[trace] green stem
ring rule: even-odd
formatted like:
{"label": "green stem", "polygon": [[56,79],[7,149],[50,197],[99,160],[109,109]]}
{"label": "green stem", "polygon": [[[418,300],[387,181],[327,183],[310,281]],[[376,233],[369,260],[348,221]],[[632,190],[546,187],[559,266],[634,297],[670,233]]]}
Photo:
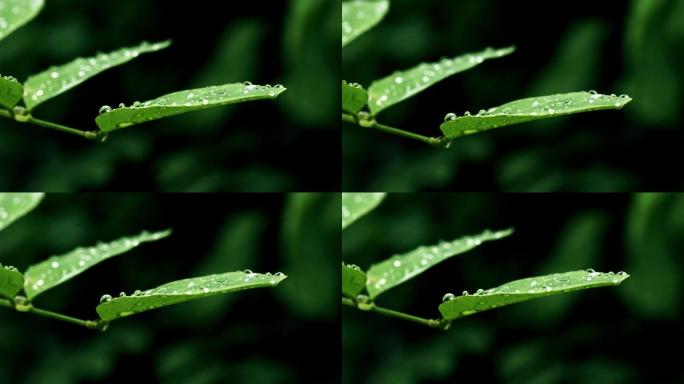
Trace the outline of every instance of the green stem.
{"label": "green stem", "polygon": [[353,124],[362,127],[375,129],[387,133],[415,140],[437,147],[446,148],[450,142],[443,137],[429,137],[379,123],[374,119],[366,120],[368,119],[357,119],[352,115],[343,113],[341,118],[342,122]]}
{"label": "green stem", "polygon": [[85,138],[89,140],[96,140],[98,136],[95,132],[84,131],[76,129],[59,124],[35,118],[29,115],[27,122],[39,126],[71,134],[79,136]]}
{"label": "green stem", "polygon": [[59,124],[35,118],[22,108],[18,107],[22,112],[16,114],[11,111],[4,109],[0,109],[0,116],[14,120],[20,123],[30,123],[39,126],[82,137],[91,140],[101,140],[102,135],[97,132],[88,131],[84,131]]}
{"label": "green stem", "polygon": [[0,299],[0,305],[14,309],[19,312],[25,312],[48,318],[50,318],[78,325],[91,329],[95,329],[103,331],[107,329],[108,322],[99,320],[84,320],[58,313],[34,307],[31,303],[21,304],[18,302],[16,304],[9,300],[4,299]]}
{"label": "green stem", "polygon": [[441,319],[428,319],[397,311],[377,306],[375,303],[360,303],[348,298],[342,298],[342,304],[345,305],[357,308],[364,311],[369,311],[413,322],[416,322],[434,328],[444,328],[446,323]]}

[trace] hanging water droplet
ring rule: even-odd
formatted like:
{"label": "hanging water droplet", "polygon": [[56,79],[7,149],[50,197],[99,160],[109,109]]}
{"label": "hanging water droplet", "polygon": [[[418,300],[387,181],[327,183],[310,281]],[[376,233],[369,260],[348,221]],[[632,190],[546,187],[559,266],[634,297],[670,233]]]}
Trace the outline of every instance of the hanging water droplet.
{"label": "hanging water droplet", "polygon": [[99,109],[99,114],[103,114],[106,113],[111,112],[112,108],[106,104]]}
{"label": "hanging water droplet", "polygon": [[450,301],[455,299],[455,295],[451,293],[446,293],[443,297],[442,301],[445,302]]}
{"label": "hanging water droplet", "polygon": [[107,302],[112,300],[112,296],[108,294],[104,294],[100,299],[100,303]]}

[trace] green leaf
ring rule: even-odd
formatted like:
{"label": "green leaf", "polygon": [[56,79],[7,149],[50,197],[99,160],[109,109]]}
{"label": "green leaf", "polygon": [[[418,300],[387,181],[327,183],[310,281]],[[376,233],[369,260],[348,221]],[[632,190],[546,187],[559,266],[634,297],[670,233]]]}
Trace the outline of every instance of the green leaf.
{"label": "green leaf", "polygon": [[164,42],[152,43],[144,42],[135,47],[127,47],[108,53],[101,53],[89,58],[78,58],[68,63],[58,67],[52,67],[45,71],[29,77],[25,84],[24,102],[30,111],[38,105],[75,87],[87,80],[110,68],[126,63],[136,58],[141,54],[161,50],[172,44],[169,40]]}
{"label": "green leaf", "polygon": [[372,83],[368,90],[369,97],[368,104],[372,115],[376,115],[381,111],[413,96],[441,81],[453,75],[472,68],[489,59],[499,58],[511,54],[516,49],[513,47],[498,49],[488,48],[479,52],[465,54],[451,59],[445,58],[438,62],[421,64],[411,69],[393,74]]}
{"label": "green leaf", "polygon": [[498,107],[492,108],[487,111],[482,110],[476,115],[468,115],[457,117],[453,114],[448,114],[440,128],[446,138],[455,138],[496,128],[531,121],[584,112],[620,109],[632,100],[627,96],[603,95],[591,92],[578,92],[522,99],[505,104]]}
{"label": "green leaf", "polygon": [[358,219],[376,207],[385,198],[385,193],[342,193],[342,204],[341,209],[342,225],[342,229],[344,229]]}
{"label": "green leaf", "polygon": [[373,1],[354,0],[348,1],[342,3],[342,47],[343,47],[359,36],[367,31],[380,22],[389,10],[389,1],[385,0]]}
{"label": "green leaf", "polygon": [[514,233],[512,229],[493,232],[488,230],[478,235],[463,237],[449,242],[445,241],[433,246],[422,246],[410,252],[393,256],[377,264],[372,265],[367,272],[367,288],[371,298],[375,298],[383,292],[403,283],[427,270],[437,264],[449,258],[473,249],[485,241],[497,240],[508,236]]}
{"label": "green leaf", "polygon": [[171,230],[150,233],[145,231],[136,236],[126,237],[107,243],[100,243],[94,246],[76,249],[63,255],[51,257],[43,262],[30,266],[25,273],[24,287],[27,297],[31,300],[43,292],[58,285],[63,283],[99,263],[109,258],[126,252],[145,242],[155,241],[170,236]]}
{"label": "green leaf", "polygon": [[103,296],[102,302],[95,308],[101,319],[109,321],[134,314],[182,302],[230,292],[256,288],[276,286],[287,277],[283,273],[269,274],[262,274],[246,271],[244,272],[230,272],[174,281],[143,292],[138,291],[130,296],[122,296],[111,299],[107,295]]}
{"label": "green leaf", "polygon": [[468,295],[456,296],[449,294],[445,295],[445,301],[439,305],[439,311],[445,319],[451,320],[483,311],[507,305],[552,295],[591,288],[607,286],[616,286],[630,276],[624,272],[612,273],[606,273],[580,270],[570,272],[527,278],[513,281],[489,290],[478,290],[478,293]]}
{"label": "green leaf", "polygon": [[11,266],[2,266],[0,263],[0,296],[12,299],[21,289],[23,285],[24,280],[23,276],[15,267]]}
{"label": "green leaf", "polygon": [[23,87],[14,77],[8,76],[0,76],[0,106],[5,108],[10,109],[16,105],[21,99],[23,94]]}
{"label": "green leaf", "polygon": [[0,193],[0,231],[36,207],[41,201],[44,195],[43,193]]}
{"label": "green leaf", "polygon": [[107,110],[105,105],[105,112],[96,117],[96,122],[102,132],[108,132],[149,121],[198,110],[242,102],[266,99],[274,99],[287,89],[280,85],[272,86],[259,86],[246,82],[244,83],[235,83],[189,90],[185,90],[165,95],[153,100],[142,103],[135,103],[131,106]]}
{"label": "green leaf", "polygon": [[346,265],[343,261],[342,266],[342,293],[347,296],[351,297],[355,297],[365,288],[366,284],[366,275],[358,266],[351,264]]}
{"label": "green leaf", "polygon": [[31,20],[40,12],[44,5],[44,0],[0,0],[0,40],[1,40],[23,25]]}
{"label": "green leaf", "polygon": [[347,83],[346,81],[342,81],[342,111],[350,113],[356,115],[366,104],[368,99],[368,95],[361,85],[354,83]]}

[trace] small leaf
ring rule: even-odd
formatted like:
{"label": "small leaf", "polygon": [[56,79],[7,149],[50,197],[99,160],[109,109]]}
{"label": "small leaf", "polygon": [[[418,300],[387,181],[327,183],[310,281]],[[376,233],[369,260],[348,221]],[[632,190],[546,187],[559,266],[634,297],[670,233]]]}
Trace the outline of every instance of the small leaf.
{"label": "small leaf", "polygon": [[390,76],[374,81],[368,89],[369,99],[368,104],[372,115],[376,115],[381,111],[413,96],[441,81],[453,75],[472,68],[489,59],[499,58],[511,54],[516,49],[513,47],[498,49],[488,48],[479,52],[465,54],[451,59],[445,58],[438,62],[432,63],[424,63],[411,69],[401,72],[396,72]]}
{"label": "small leaf", "polygon": [[494,232],[487,230],[478,235],[464,237],[448,242],[444,242],[431,246],[422,246],[408,253],[396,255],[370,267],[367,273],[367,287],[370,297],[374,298],[385,291],[397,286],[418,275],[437,264],[449,258],[473,249],[485,241],[497,240],[509,236],[514,232],[511,228],[506,230]]}
{"label": "small leaf", "polygon": [[480,290],[474,294],[454,297],[450,294],[445,295],[445,301],[439,305],[439,311],[445,319],[451,320],[483,311],[507,305],[542,297],[591,288],[607,286],[616,286],[630,276],[626,273],[620,272],[616,274],[581,270],[569,272],[528,278],[513,281],[489,290]]}
{"label": "small leaf", "polygon": [[153,100],[142,103],[134,103],[132,106],[106,110],[96,118],[96,122],[102,132],[108,132],[149,121],[189,112],[236,103],[266,99],[274,99],[287,89],[280,85],[272,86],[259,86],[246,82],[244,83],[235,83],[189,90],[185,90],[165,95]]}
{"label": "small leaf", "polygon": [[15,267],[9,266],[4,266],[0,265],[0,296],[12,299],[21,289],[23,285],[24,280],[23,276]]}
{"label": "small leaf", "polygon": [[52,257],[40,263],[30,266],[25,273],[24,287],[27,297],[31,300],[41,293],[66,281],[107,259],[126,252],[145,242],[155,241],[170,236],[171,230],[150,233],[145,231],[136,236],[126,237],[107,243],[100,243],[94,246],[83,248],[78,248],[66,254]]}
{"label": "small leaf", "polygon": [[8,76],[0,76],[0,106],[5,108],[10,109],[16,105],[20,101],[23,94],[23,87],[14,77]]}
{"label": "small leaf", "polygon": [[342,204],[341,209],[342,225],[342,229],[344,229],[358,219],[376,207],[385,198],[385,193],[342,193]]}
{"label": "small leaf", "polygon": [[349,265],[342,263],[342,293],[347,296],[351,297],[355,297],[365,288],[366,282],[366,275],[358,266],[350,264]]}
{"label": "small leaf", "polygon": [[23,25],[31,20],[40,12],[44,5],[44,0],[0,0],[0,40],[1,40]]}
{"label": "small leaf", "polygon": [[342,2],[342,47],[343,47],[359,36],[367,31],[380,22],[389,10],[389,1],[385,0],[373,1],[354,0]]}
{"label": "small leaf", "polygon": [[632,100],[627,96],[603,95],[590,91],[561,94],[517,100],[476,114],[457,117],[453,114],[448,114],[440,128],[446,138],[455,138],[466,135],[485,131],[491,129],[531,121],[584,112],[604,110],[620,109]]}
{"label": "small leaf", "polygon": [[108,321],[138,313],[182,302],[211,296],[219,294],[255,288],[276,286],[287,277],[283,273],[269,274],[262,274],[246,271],[244,272],[230,272],[180,280],[171,282],[150,290],[135,293],[130,296],[122,296],[110,299],[103,295],[104,301],[95,308],[101,319]]}
{"label": "small leaf", "polygon": [[41,201],[44,195],[43,193],[0,193],[0,231],[36,207]]}
{"label": "small leaf", "polygon": [[368,95],[361,85],[354,83],[347,83],[346,81],[342,81],[342,111],[350,113],[356,115],[366,104],[368,99]]}
{"label": "small leaf", "polygon": [[25,90],[24,101],[28,109],[32,110],[38,105],[75,87],[87,80],[110,68],[126,63],[136,58],[141,54],[161,50],[172,44],[169,40],[164,42],[152,43],[144,42],[135,47],[127,47],[108,53],[101,53],[89,58],[78,58],[61,66],[51,68],[28,78],[24,85]]}

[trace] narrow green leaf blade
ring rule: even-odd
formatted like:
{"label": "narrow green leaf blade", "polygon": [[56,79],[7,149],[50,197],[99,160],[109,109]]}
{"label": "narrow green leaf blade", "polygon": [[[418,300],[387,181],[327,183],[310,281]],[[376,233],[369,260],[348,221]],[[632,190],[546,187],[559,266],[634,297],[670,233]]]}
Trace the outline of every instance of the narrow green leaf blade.
{"label": "narrow green leaf blade", "polygon": [[136,58],[141,54],[158,51],[167,47],[171,44],[170,40],[156,43],[144,42],[134,47],[127,47],[108,53],[101,53],[89,58],[78,58],[61,66],[51,68],[28,78],[24,85],[25,90],[24,101],[28,109],[32,110],[38,105],[75,87],[87,80],[110,68],[124,64]]}
{"label": "narrow green leaf blade", "polygon": [[95,308],[101,319],[109,321],[142,312],[187,301],[225,293],[257,288],[276,286],[288,276],[281,273],[271,274],[263,274],[248,272],[229,272],[227,273],[210,275],[174,281],[150,290],[135,293],[130,296],[122,296],[104,301]]}
{"label": "narrow green leaf blade", "polygon": [[30,266],[24,274],[25,278],[24,287],[27,297],[31,300],[43,292],[67,281],[99,263],[112,257],[126,252],[145,242],[155,241],[169,236],[172,231],[167,230],[153,233],[145,231],[136,236],[124,237],[108,243],[100,243],[94,246],[76,249],[63,255],[51,257],[43,262]]}
{"label": "narrow green leaf blade", "polygon": [[30,21],[40,12],[44,5],[44,0],[0,0],[0,41],[17,29]]}
{"label": "narrow green leaf blade", "polygon": [[594,92],[575,92],[573,93],[561,94],[530,98],[515,101],[481,112],[476,115],[469,115],[458,117],[452,114],[447,115],[445,122],[441,124],[440,128],[446,138],[456,138],[466,135],[486,131],[491,129],[535,120],[544,119],[585,112],[604,110],[616,110],[622,108],[633,99],[625,95],[618,96],[598,94]]}
{"label": "narrow green leaf blade", "polygon": [[258,100],[276,98],[287,89],[280,85],[272,86],[263,86],[247,83],[235,83],[181,91],[165,95],[153,100],[128,107],[117,108],[101,114],[95,120],[101,131],[108,132],[149,121],[199,110],[237,103]]}
{"label": "narrow green leaf blade", "polygon": [[23,286],[24,279],[22,274],[13,266],[2,266],[0,263],[0,296],[7,298],[12,298],[20,291]]}
{"label": "narrow green leaf blade", "polygon": [[365,288],[366,282],[366,276],[364,272],[357,266],[352,264],[344,264],[344,261],[342,264],[342,293],[346,296],[351,297],[355,297]]}
{"label": "narrow green leaf blade", "polygon": [[342,193],[342,204],[341,209],[342,225],[342,229],[344,229],[358,219],[379,205],[385,196],[385,193]]}
{"label": "narrow green leaf blade", "polygon": [[496,240],[509,236],[513,233],[512,229],[492,232],[487,230],[478,235],[464,237],[448,242],[444,242],[431,246],[422,246],[408,253],[395,255],[377,264],[372,265],[367,272],[367,287],[370,297],[374,298],[384,292],[409,280],[448,258],[468,251],[487,241]]}
{"label": "narrow green leaf blade", "polygon": [[5,107],[3,108],[9,109],[13,108],[21,99],[23,94],[23,87],[14,77],[8,76],[0,76],[0,107]]}
{"label": "narrow green leaf blade", "polygon": [[585,289],[608,286],[616,286],[630,276],[622,271],[615,274],[581,270],[570,272],[540,276],[516,280],[488,290],[480,290],[476,294],[458,296],[448,299],[454,295],[447,294],[443,303],[439,305],[439,310],[444,318],[450,320],[506,305],[517,303],[542,297]]}
{"label": "narrow green leaf blade", "polygon": [[465,54],[451,59],[445,58],[438,62],[430,63],[424,63],[405,71],[395,73],[372,83],[368,90],[369,97],[368,104],[372,115],[376,115],[381,111],[413,96],[441,81],[455,74],[471,69],[489,59],[499,58],[510,54],[515,51],[513,47],[498,49],[488,48],[483,51]]}
{"label": "narrow green leaf blade", "polygon": [[342,47],[343,47],[379,23],[385,16],[389,9],[389,1],[385,0],[373,1],[354,0],[342,2]]}
{"label": "narrow green leaf blade", "polygon": [[41,201],[44,196],[43,193],[0,193],[0,231],[35,208]]}
{"label": "narrow green leaf blade", "polygon": [[361,85],[354,83],[347,83],[346,81],[342,81],[342,111],[350,113],[356,115],[366,104],[368,100],[368,95]]}

